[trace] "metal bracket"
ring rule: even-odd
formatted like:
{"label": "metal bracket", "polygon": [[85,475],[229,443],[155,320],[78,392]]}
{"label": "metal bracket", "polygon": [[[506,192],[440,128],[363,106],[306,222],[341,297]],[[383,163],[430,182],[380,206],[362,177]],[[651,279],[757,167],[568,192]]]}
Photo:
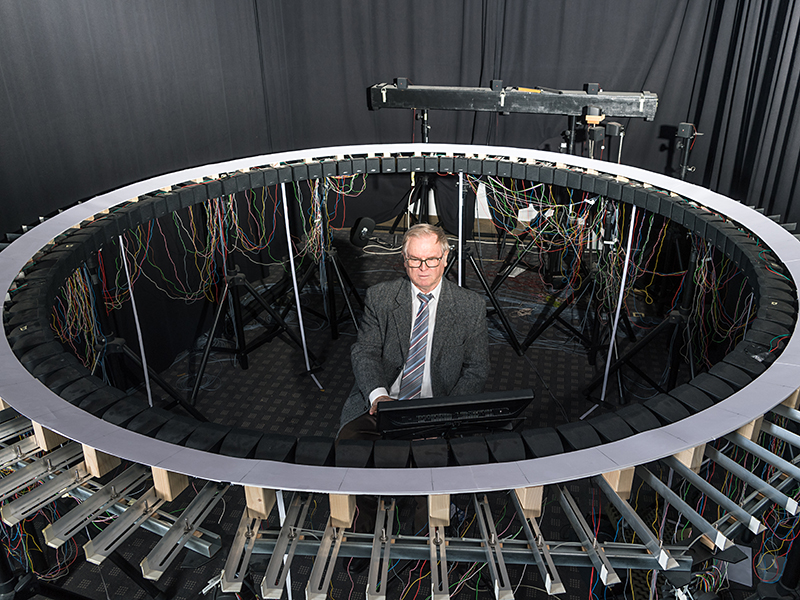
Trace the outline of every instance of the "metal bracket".
{"label": "metal bracket", "polygon": [[40,450],[39,446],[34,436],[29,436],[7,447],[0,450],[0,469],[4,469],[16,463],[27,459]]}
{"label": "metal bracket", "polygon": [[158,580],[207,516],[230,486],[226,484],[208,482],[186,508],[176,522],[142,561],[141,565],[143,576],[147,579]]}
{"label": "metal bracket", "polygon": [[481,533],[483,540],[482,544],[486,555],[486,561],[489,566],[494,583],[495,596],[497,600],[513,600],[514,597],[502,553],[501,544],[498,538],[491,512],[486,495],[483,496],[482,500],[478,500],[477,495],[473,495],[473,500]]}
{"label": "metal bracket", "polygon": [[76,466],[64,471],[59,475],[48,481],[41,484],[31,491],[4,505],[0,511],[3,522],[9,525],[15,525],[72,490],[93,477],[87,470],[83,462]]}
{"label": "metal bracket", "polygon": [[391,499],[387,509],[385,500],[381,497],[377,513],[370,562],[367,589],[367,600],[385,600],[388,581],[388,570],[392,540],[393,518],[395,507],[395,500]]}
{"label": "metal bracket", "polygon": [[644,467],[637,467],[637,472],[643,481],[657,493],[667,500],[671,504],[718,548],[723,550],[734,544],[731,541],[691,507],[657,477]]}
{"label": "metal bracket", "polygon": [[330,517],[321,541],[306,588],[306,600],[326,600],[328,593],[328,589],[344,534],[345,528],[332,526]]}
{"label": "metal bracket", "polygon": [[756,535],[760,534],[765,528],[761,521],[756,518],[716,488],[704,478],[700,476],[673,456],[669,456],[662,460],[679,475],[685,479],[702,493],[706,495],[722,508],[729,513],[738,521],[744,524]]}
{"label": "metal bracket", "polygon": [[565,593],[565,588],[556,569],[546,543],[536,520],[526,518],[516,493],[513,490],[510,494],[529,545],[532,554],[548,594],[553,595]]}
{"label": "metal bracket", "polygon": [[4,442],[9,439],[20,435],[32,429],[32,424],[30,420],[25,417],[20,416],[4,422],[0,425],[0,442]]}
{"label": "metal bracket", "polygon": [[226,593],[237,593],[241,591],[242,583],[248,567],[262,519],[251,515],[249,509],[245,507],[223,570],[221,576],[220,586],[222,591]]}
{"label": "metal bracket", "polygon": [[104,529],[99,535],[85,544],[83,548],[88,562],[99,565],[127,539],[133,532],[153,515],[164,501],[156,495],[155,488],[151,487],[148,491]]}
{"label": "metal bracket", "polygon": [[559,500],[562,507],[573,528],[582,544],[585,551],[598,573],[604,585],[611,586],[621,581],[611,565],[602,547],[593,533],[590,527],[581,514],[576,503],[565,487],[559,487]]}
{"label": "metal bracket", "polygon": [[142,465],[133,465],[118,476],[112,481],[92,495],[89,499],[84,501],[55,522],[44,528],[43,533],[46,544],[57,549],[97,517],[100,513],[104,512],[109,504],[116,502],[120,498],[146,481],[150,475],[150,470]]}
{"label": "metal bracket", "polygon": [[628,503],[617,494],[603,476],[599,475],[592,478],[594,482],[618,510],[629,525],[633,528],[643,541],[645,546],[654,557],[661,569],[666,570],[675,568],[679,565],[663,547],[661,542]]}
{"label": "metal bracket", "polygon": [[72,442],[64,445],[22,468],[17,470],[12,474],[0,479],[0,503],[19,491],[32,485],[37,481],[45,477],[70,466],[83,459],[83,452],[80,444]]}
{"label": "metal bracket", "polygon": [[[719,451],[709,446],[706,446],[705,454],[724,469],[733,475],[737,477],[770,499],[793,515],[798,514],[798,502],[792,498],[774,488],[768,483],[759,477],[749,471]],[[793,473],[787,473],[791,476]],[[793,472],[797,471],[793,468]]]}
{"label": "metal bracket", "polygon": [[300,533],[305,522],[311,499],[311,494],[301,500],[300,494],[295,494],[292,500],[266,571],[261,583],[261,593],[264,598],[279,599],[282,595],[285,584],[298,543],[302,537]]}
{"label": "metal bracket", "polygon": [[446,542],[442,527],[432,525],[429,520],[429,537],[428,542],[430,558],[432,600],[449,600],[450,597],[449,592],[448,567],[446,553]]}

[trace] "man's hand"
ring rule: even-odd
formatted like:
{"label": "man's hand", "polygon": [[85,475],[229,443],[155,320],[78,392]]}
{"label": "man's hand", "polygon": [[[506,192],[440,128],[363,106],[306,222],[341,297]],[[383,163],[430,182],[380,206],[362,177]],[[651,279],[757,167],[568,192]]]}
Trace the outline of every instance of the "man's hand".
{"label": "man's hand", "polygon": [[379,402],[395,400],[389,396],[383,395],[385,396],[380,396],[375,399],[370,407],[369,414],[372,415],[376,414],[377,410],[377,406]]}

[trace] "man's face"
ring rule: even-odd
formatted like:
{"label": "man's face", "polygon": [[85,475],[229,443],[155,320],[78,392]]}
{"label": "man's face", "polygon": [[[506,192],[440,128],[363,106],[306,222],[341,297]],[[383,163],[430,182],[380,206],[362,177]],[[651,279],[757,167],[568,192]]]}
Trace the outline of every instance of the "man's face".
{"label": "man's face", "polygon": [[[428,293],[438,285],[444,273],[447,259],[447,252],[443,253],[435,235],[431,234],[425,236],[410,238],[406,248],[405,265],[408,276],[414,285],[424,293]],[[408,259],[427,259],[429,258],[442,258],[437,266],[432,268],[427,266],[424,261],[417,269],[409,265]]]}

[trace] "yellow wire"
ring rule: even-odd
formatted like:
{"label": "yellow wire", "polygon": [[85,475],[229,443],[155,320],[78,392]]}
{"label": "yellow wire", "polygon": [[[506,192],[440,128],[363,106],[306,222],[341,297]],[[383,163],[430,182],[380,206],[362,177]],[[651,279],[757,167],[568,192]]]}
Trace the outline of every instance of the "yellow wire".
{"label": "yellow wire", "polygon": [[400,600],[403,600],[413,586],[413,585],[417,583],[426,577],[427,577],[430,572],[429,570],[427,573],[421,576],[417,579],[407,586],[406,590],[401,597]]}

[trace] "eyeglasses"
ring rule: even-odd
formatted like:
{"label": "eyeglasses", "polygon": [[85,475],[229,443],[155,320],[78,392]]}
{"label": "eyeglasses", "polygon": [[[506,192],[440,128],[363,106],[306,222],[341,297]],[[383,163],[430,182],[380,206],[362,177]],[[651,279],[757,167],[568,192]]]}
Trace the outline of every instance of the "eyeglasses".
{"label": "eyeglasses", "polygon": [[438,257],[432,257],[424,259],[404,257],[407,265],[412,268],[420,268],[424,262],[427,268],[434,268],[438,267],[443,257],[444,256]]}

